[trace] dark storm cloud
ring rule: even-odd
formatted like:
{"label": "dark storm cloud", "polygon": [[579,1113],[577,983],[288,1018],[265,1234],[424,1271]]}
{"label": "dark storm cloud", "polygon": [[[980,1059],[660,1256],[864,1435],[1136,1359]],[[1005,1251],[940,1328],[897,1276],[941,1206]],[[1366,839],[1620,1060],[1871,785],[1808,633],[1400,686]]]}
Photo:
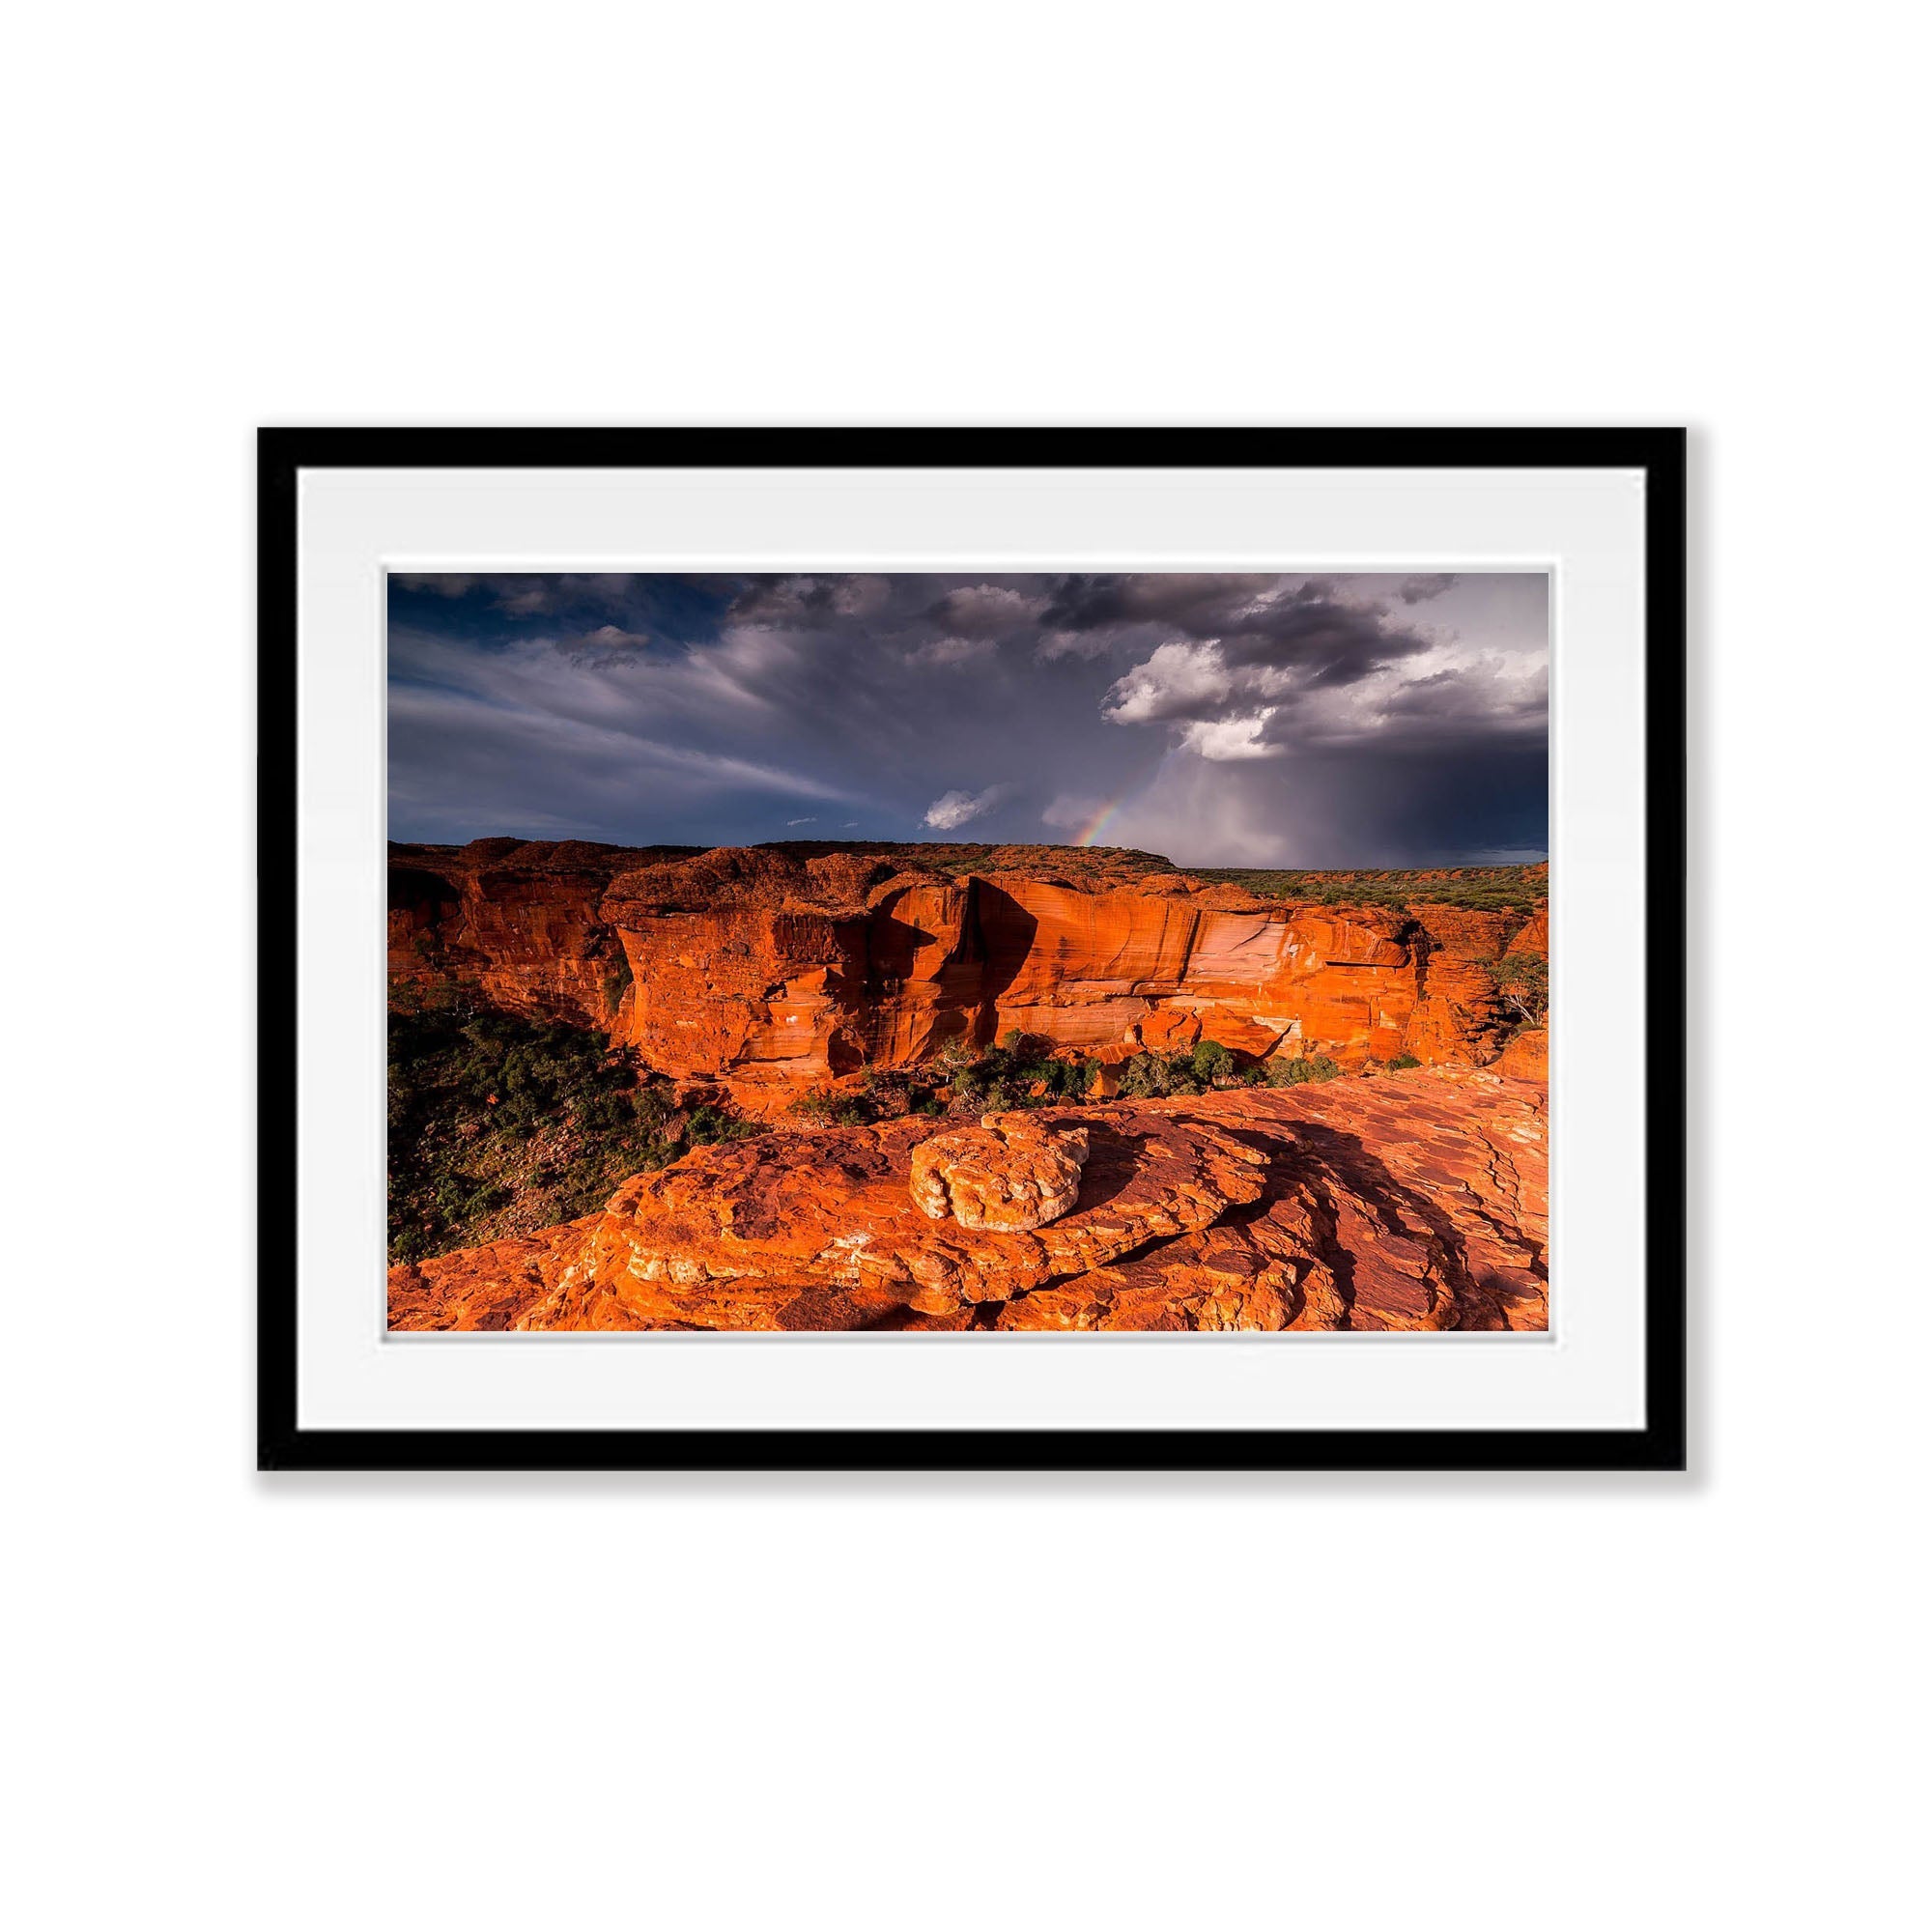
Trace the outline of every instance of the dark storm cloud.
{"label": "dark storm cloud", "polygon": [[969,639],[1002,637],[1032,625],[1041,613],[1045,600],[1011,587],[985,583],[952,589],[929,608],[925,614],[945,630]]}
{"label": "dark storm cloud", "polygon": [[764,627],[814,627],[835,624],[842,618],[867,615],[880,609],[890,597],[890,582],[881,577],[797,577],[753,580],[731,601],[729,618],[741,624]]}
{"label": "dark storm cloud", "polygon": [[1388,721],[1411,721],[1434,732],[1463,736],[1469,726],[1489,735],[1512,734],[1525,730],[1543,734],[1548,726],[1548,668],[1536,668],[1518,674],[1502,660],[1487,660],[1406,681],[1381,701],[1380,716]]}
{"label": "dark storm cloud", "polygon": [[1054,581],[1042,617],[1044,628],[1081,632],[1112,626],[1151,623],[1167,626],[1193,637],[1205,637],[1235,628],[1244,614],[1277,590],[1284,581],[1277,576],[1165,573],[1153,574],[1066,576]]}
{"label": "dark storm cloud", "polygon": [[[1386,602],[1351,596],[1332,580],[1253,576],[1168,574],[1061,579],[1040,618],[1045,629],[1075,635],[1155,627],[1185,639],[1214,642],[1227,666],[1301,669],[1312,683],[1346,683],[1364,677],[1395,659],[1420,654],[1431,646],[1427,636],[1393,619]],[[1408,603],[1407,586],[1421,580],[1409,579],[1399,589]]]}
{"label": "dark storm cloud", "polygon": [[1236,665],[1300,668],[1314,684],[1352,683],[1400,659],[1415,656],[1430,648],[1430,639],[1418,631],[1390,621],[1382,606],[1350,603],[1324,588],[1321,593],[1286,599],[1224,640],[1223,649]]}
{"label": "dark storm cloud", "polygon": [[1438,863],[1459,853],[1534,850],[1544,842],[1547,612],[1541,577],[904,574],[819,574],[781,576],[397,576],[390,581],[391,836],[448,840],[502,832],[643,842],[749,842],[789,835],[909,838],[941,835],[1034,842],[1073,836],[1106,811],[1106,838],[1201,864]]}

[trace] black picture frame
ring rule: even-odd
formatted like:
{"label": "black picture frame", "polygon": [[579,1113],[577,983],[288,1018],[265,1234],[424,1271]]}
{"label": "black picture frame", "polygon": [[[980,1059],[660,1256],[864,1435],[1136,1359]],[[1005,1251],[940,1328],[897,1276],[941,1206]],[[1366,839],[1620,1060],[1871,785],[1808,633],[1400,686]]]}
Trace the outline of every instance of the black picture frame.
{"label": "black picture frame", "polygon": [[1687,1457],[1686,1075],[1686,433],[1678,428],[1160,429],[386,429],[285,427],[258,432],[258,974],[287,996],[296,951],[298,475],[304,469],[743,467],[1612,468],[1645,472],[1646,1170],[1644,1425],[1635,1429],[1097,1431],[317,1430],[298,1426],[297,1296],[288,1235],[296,1205],[297,1059],[283,997],[262,1009],[258,1044],[257,1419],[260,1470],[1684,1470]]}

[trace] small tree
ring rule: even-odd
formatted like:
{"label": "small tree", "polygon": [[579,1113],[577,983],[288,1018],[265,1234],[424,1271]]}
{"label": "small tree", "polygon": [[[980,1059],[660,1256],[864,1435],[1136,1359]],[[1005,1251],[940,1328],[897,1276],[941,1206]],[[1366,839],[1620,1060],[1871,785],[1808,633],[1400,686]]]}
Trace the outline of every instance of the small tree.
{"label": "small tree", "polygon": [[1504,954],[1482,962],[1495,998],[1510,1020],[1513,1032],[1542,1025],[1548,1016],[1549,999],[1548,959],[1529,953]]}
{"label": "small tree", "polygon": [[1228,1048],[1216,1041],[1204,1039],[1194,1047],[1191,1057],[1192,1069],[1196,1078],[1205,1085],[1211,1085],[1215,1078],[1228,1072],[1233,1065],[1233,1056]]}
{"label": "small tree", "polygon": [[978,1057],[978,1051],[970,1039],[963,1035],[955,1034],[946,1038],[934,1053],[932,1063],[943,1081],[972,1065]]}

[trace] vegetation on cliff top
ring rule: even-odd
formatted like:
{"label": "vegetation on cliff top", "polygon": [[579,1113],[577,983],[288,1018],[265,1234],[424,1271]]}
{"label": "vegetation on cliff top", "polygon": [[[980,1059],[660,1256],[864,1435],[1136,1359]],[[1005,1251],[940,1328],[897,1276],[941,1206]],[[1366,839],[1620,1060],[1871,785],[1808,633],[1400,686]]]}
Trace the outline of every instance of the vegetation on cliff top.
{"label": "vegetation on cliff top", "polygon": [[1548,901],[1548,866],[1448,868],[1434,870],[1316,871],[1221,867],[1190,867],[1191,875],[1211,883],[1236,885],[1261,895],[1292,902],[1329,905],[1373,905],[1399,912],[1419,904],[1440,904],[1467,910],[1533,912]]}
{"label": "vegetation on cliff top", "polygon": [[[1378,906],[1396,911],[1426,903],[1476,910],[1531,912],[1548,900],[1548,865],[1395,868],[1285,869],[1178,865],[1163,855],[1122,847],[990,843],[985,841],[784,840],[748,848],[801,870],[816,859],[876,859],[899,868],[949,877],[1017,870],[1068,879],[1100,891],[1152,876],[1180,874],[1295,903]],[[426,895],[461,876],[486,870],[499,877],[558,872],[593,877],[601,884],[640,872],[674,880],[691,861],[707,861],[741,848],[668,845],[627,848],[583,842],[480,839],[465,847],[390,844],[391,871],[408,881],[397,903]]]}
{"label": "vegetation on cliff top", "polygon": [[456,1000],[392,1007],[389,1016],[388,1116],[388,1235],[391,1261],[412,1261],[570,1221],[598,1209],[628,1175],[667,1165],[693,1147],[761,1130],[712,1106],[679,1109],[670,1081],[641,1074],[631,1051],[608,1049],[599,1036],[580,1028],[546,1024]]}
{"label": "vegetation on cliff top", "polygon": [[1211,884],[1232,884],[1260,895],[1304,904],[1378,906],[1395,911],[1431,903],[1470,910],[1532,912],[1548,901],[1548,866],[1451,867],[1427,868],[1288,869],[1182,866],[1163,856],[1132,848],[1015,845],[968,842],[905,843],[772,840],[758,848],[798,861],[841,854],[890,856],[909,867],[931,867],[953,875],[1030,867],[1047,876],[1067,873],[1097,888],[1151,875],[1180,874]]}

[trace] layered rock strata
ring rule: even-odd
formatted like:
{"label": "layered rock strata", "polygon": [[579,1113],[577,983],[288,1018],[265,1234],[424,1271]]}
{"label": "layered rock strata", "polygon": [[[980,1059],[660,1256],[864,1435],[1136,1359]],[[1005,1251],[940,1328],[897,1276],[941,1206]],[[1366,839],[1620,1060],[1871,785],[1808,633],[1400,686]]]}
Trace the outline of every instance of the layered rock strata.
{"label": "layered rock strata", "polygon": [[1485,961],[1548,946],[1542,917],[1422,901],[1404,907],[1300,905],[1194,879],[1147,855],[1043,848],[626,848],[486,840],[462,848],[396,846],[391,857],[390,972],[399,990],[467,983],[495,1004],[603,1028],[667,1075],[720,1083],[743,1108],[774,1118],[810,1087],[866,1066],[914,1066],[952,1042],[981,1048],[1012,1028],[1103,1059],[1147,1048],[1185,1049],[1206,1038],[1256,1059],[1325,1054],[1349,1068],[1410,1056],[1426,1065],[1483,1065],[1496,1058],[1505,1030]]}

